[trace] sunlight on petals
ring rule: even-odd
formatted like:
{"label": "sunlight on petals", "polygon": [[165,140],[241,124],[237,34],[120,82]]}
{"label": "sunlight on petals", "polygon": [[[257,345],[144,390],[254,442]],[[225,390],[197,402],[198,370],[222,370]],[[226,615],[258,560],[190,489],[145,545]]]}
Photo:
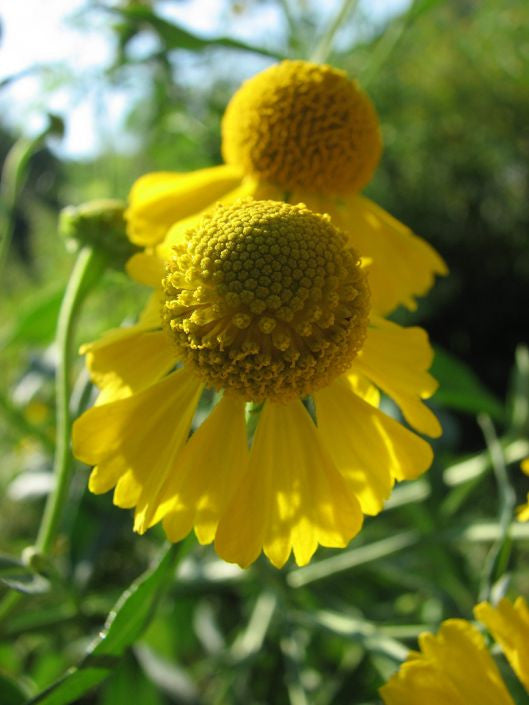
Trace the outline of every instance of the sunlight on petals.
{"label": "sunlight on petals", "polygon": [[319,544],[331,547],[343,547],[361,529],[362,517],[359,505],[319,441],[312,419],[299,400],[287,405],[266,402],[258,425],[250,456],[249,469],[219,524],[215,544],[216,550],[222,558],[245,567],[254,561],[262,549],[276,567],[283,566],[293,550],[297,565],[303,565],[308,562]]}

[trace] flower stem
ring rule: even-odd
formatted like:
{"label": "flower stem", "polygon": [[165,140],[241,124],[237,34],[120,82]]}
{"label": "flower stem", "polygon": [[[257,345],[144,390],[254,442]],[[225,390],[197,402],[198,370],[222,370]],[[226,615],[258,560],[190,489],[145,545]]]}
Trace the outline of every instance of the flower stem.
{"label": "flower stem", "polygon": [[333,20],[330,23],[324,35],[315,50],[311,58],[311,60],[317,63],[323,63],[327,58],[331,50],[335,35],[346,18],[353,10],[358,0],[343,0],[341,6]]}
{"label": "flower stem", "polygon": [[101,253],[88,246],[80,250],[66,289],[60,310],[56,335],[56,343],[58,350],[58,358],[56,376],[56,442],[54,466],[55,483],[46,503],[36,543],[37,550],[43,554],[48,554],[53,543],[60,520],[64,503],[67,497],[71,477],[72,461],[70,446],[70,434],[71,426],[70,407],[71,383],[70,379],[71,369],[73,334],[81,305],[88,291],[104,269],[106,260]]}
{"label": "flower stem", "polygon": [[22,598],[23,594],[12,590],[4,595],[0,603],[0,623],[13,611]]}
{"label": "flower stem", "polygon": [[504,455],[491,420],[487,415],[481,414],[477,419],[483,433],[491,459],[497,485],[498,492],[499,514],[498,519],[499,535],[491,547],[485,560],[480,583],[479,600],[490,600],[495,580],[505,572],[505,567],[511,547],[510,542],[510,531],[516,501],[514,491],[509,480]]}

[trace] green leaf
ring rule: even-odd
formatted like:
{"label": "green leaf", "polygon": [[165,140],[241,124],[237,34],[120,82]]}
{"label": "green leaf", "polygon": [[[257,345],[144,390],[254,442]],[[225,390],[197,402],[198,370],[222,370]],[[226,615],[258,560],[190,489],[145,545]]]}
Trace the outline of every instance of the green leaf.
{"label": "green leaf", "polygon": [[[69,621],[75,620],[78,615],[74,605],[67,601],[62,601],[57,605],[47,604],[45,610],[40,608],[36,609],[25,609],[14,615],[10,616],[9,623],[2,627],[2,634],[10,638],[23,633],[40,631],[50,633],[50,628],[54,628]],[[85,609],[84,614],[92,615]],[[48,683],[52,679],[48,679]]]}
{"label": "green leaf", "polygon": [[64,292],[64,286],[59,289],[55,289],[45,294],[41,294],[36,299],[32,299],[29,305],[22,308],[4,342],[5,345],[21,342],[36,345],[47,344],[53,340],[55,333],[59,311]]}
{"label": "green leaf", "polygon": [[472,370],[464,363],[443,350],[436,348],[434,361],[430,371],[439,383],[439,387],[433,399],[437,404],[454,410],[472,414],[485,413],[501,423],[505,420],[505,411],[501,403],[481,382]]}
{"label": "green leaf", "polygon": [[105,625],[100,635],[90,647],[79,665],[70,669],[63,677],[29,701],[27,705],[67,705],[75,702],[83,695],[110,675],[126,651],[139,637],[150,620],[162,592],[172,576],[176,557],[180,546],[170,545],[154,568],[149,570],[141,576],[125,591],[109,614]]}
{"label": "green leaf", "polygon": [[14,590],[21,593],[31,595],[37,595],[49,592],[50,588],[50,582],[42,576],[32,573],[24,574],[10,578],[4,578],[0,579],[1,583]]}
{"label": "green leaf", "polygon": [[15,557],[4,554],[0,556],[0,583],[12,589],[25,594],[41,594],[49,591],[50,587],[49,581],[42,576],[36,574],[31,568]]}
{"label": "green leaf", "polygon": [[158,35],[165,45],[166,49],[182,49],[194,51],[200,51],[214,47],[221,47],[261,54],[278,60],[286,57],[279,53],[265,48],[256,46],[227,37],[203,38],[173,23],[167,21],[153,13],[147,6],[136,4],[125,8],[113,8],[112,11],[118,13],[127,21],[133,24],[150,26]]}
{"label": "green leaf", "polygon": [[2,705],[23,705],[27,699],[27,693],[22,688],[14,679],[10,678],[4,674],[0,674],[0,687],[1,701]]}
{"label": "green leaf", "polygon": [[163,694],[163,691],[147,678],[133,654],[129,652],[121,662],[119,668],[115,669],[112,675],[101,689],[99,699],[100,705],[115,705],[119,703],[132,703],[136,705],[164,705],[167,701]]}
{"label": "green leaf", "polygon": [[22,562],[19,558],[5,554],[0,554],[0,577],[9,576],[14,573],[18,573],[20,570],[26,568]]}

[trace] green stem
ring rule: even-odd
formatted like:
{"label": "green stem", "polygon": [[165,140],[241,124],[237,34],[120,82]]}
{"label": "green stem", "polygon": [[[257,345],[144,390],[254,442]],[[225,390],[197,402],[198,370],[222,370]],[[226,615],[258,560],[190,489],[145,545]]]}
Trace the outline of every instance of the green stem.
{"label": "green stem", "polygon": [[70,447],[71,418],[69,409],[71,390],[70,374],[71,368],[73,335],[81,304],[91,286],[103,270],[105,262],[100,253],[87,246],[80,250],[65,292],[59,315],[56,337],[58,352],[58,359],[56,377],[56,403],[57,407],[56,432],[56,446],[54,466],[55,483],[52,491],[48,497],[37,538],[36,547],[42,554],[48,554],[54,540],[69,487],[72,467],[72,457]]}
{"label": "green stem", "polygon": [[509,479],[502,449],[495,432],[491,419],[486,415],[479,415],[478,421],[483,433],[491,459],[498,489],[499,517],[498,516],[499,535],[490,550],[486,558],[481,580],[479,600],[489,600],[493,586],[502,556],[509,548],[509,534],[515,506],[515,495]]}
{"label": "green stem", "polygon": [[24,595],[22,593],[12,590],[4,596],[0,602],[0,623],[8,616],[20,601]]}
{"label": "green stem", "polygon": [[19,139],[13,146],[6,157],[2,171],[2,184],[0,190],[0,272],[3,268],[6,260],[14,229],[14,210],[25,181],[29,159],[41,141],[40,137],[35,140]]}
{"label": "green stem", "polygon": [[327,58],[331,50],[333,41],[336,33],[346,18],[353,10],[358,0],[343,0],[341,7],[335,17],[329,25],[324,35],[315,50],[311,58],[311,60],[317,63],[323,63]]}
{"label": "green stem", "polygon": [[9,151],[4,161],[0,183],[0,273],[6,264],[10,244],[14,233],[14,220],[15,210],[27,178],[29,162],[34,153],[42,146],[47,136],[55,130],[52,122],[38,135],[32,139],[22,138],[16,141]]}

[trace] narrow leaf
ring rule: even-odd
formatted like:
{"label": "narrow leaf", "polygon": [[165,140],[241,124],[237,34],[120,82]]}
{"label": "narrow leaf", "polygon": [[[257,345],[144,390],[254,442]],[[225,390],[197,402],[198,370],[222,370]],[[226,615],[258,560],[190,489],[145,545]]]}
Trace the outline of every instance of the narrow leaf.
{"label": "narrow leaf", "polygon": [[23,705],[27,699],[27,695],[22,687],[13,679],[4,674],[0,674],[0,692],[2,705]]}
{"label": "narrow leaf", "polygon": [[157,565],[142,575],[125,591],[109,614],[105,626],[78,666],[69,669],[63,677],[29,701],[27,705],[66,705],[77,702],[79,698],[110,675],[126,651],[139,637],[150,620],[161,594],[171,577],[179,547],[172,544],[164,553]]}

